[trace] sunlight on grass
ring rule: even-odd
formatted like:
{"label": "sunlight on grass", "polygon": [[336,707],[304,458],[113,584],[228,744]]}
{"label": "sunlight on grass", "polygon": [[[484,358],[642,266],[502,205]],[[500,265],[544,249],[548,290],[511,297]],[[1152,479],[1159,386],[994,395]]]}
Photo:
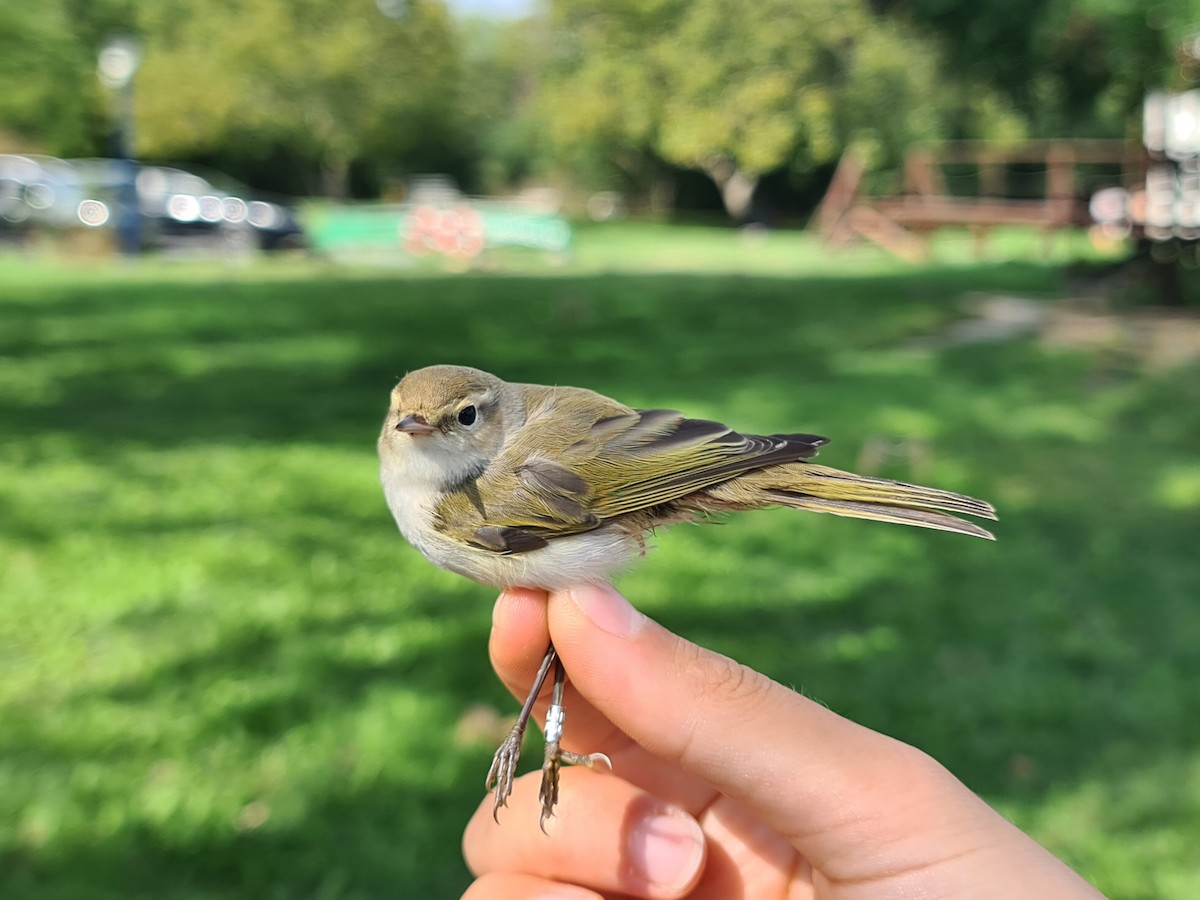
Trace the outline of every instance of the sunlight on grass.
{"label": "sunlight on grass", "polygon": [[1180,510],[1200,508],[1200,464],[1184,464],[1165,469],[1161,474],[1157,491],[1159,500],[1168,508]]}

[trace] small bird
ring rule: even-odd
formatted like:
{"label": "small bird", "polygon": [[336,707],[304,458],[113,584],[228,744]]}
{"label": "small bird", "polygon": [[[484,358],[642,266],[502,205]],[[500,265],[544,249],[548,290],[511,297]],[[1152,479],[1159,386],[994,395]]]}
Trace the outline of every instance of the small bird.
{"label": "small bird", "polygon": [[[383,490],[389,507],[404,537],[434,564],[494,587],[558,588],[604,581],[646,552],[646,536],[665,524],[702,520],[715,513],[779,506],[942,530],[991,539],[993,534],[958,516],[962,514],[995,520],[995,509],[986,502],[952,492],[849,473],[809,462],[828,439],[810,434],[745,435],[717,422],[688,418],[673,409],[635,409],[587,389],[511,383],[475,368],[438,364],[408,373],[395,387],[378,442]],[[541,796],[543,827],[557,800],[559,766],[564,763],[590,766],[610,761],[602,754],[573,754],[561,749],[565,671],[551,644],[516,724],[496,753],[486,783],[495,787],[494,817],[507,802],[515,775],[520,744],[533,706],[552,667],[555,687],[547,719]]]}

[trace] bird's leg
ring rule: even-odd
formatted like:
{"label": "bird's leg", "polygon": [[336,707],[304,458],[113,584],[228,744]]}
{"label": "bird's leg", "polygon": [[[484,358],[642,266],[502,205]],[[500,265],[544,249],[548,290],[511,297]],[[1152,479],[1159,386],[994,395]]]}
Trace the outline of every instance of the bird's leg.
{"label": "bird's leg", "polygon": [[545,749],[542,780],[539,797],[543,805],[539,823],[544,833],[546,819],[553,816],[559,793],[559,771],[562,763],[581,765],[593,769],[596,763],[601,761],[611,770],[612,764],[608,756],[602,753],[576,754],[560,749],[565,713],[562,705],[566,675],[561,659],[554,654],[555,671],[551,703],[547,711],[544,733],[545,739]]}
{"label": "bird's leg", "polygon": [[532,686],[515,723],[494,756],[486,781],[486,789],[491,790],[495,786],[493,816],[498,824],[498,810],[507,805],[507,800],[511,793],[522,741],[533,707],[545,681],[550,668],[557,660],[557,652],[552,643],[548,648],[536,675]]}

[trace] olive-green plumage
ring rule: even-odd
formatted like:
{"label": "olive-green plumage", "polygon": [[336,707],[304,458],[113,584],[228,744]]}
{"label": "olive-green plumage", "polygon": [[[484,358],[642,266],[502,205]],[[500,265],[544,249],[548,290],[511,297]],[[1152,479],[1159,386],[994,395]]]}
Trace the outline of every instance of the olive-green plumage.
{"label": "olive-green plumage", "polygon": [[389,503],[405,536],[436,563],[490,584],[559,587],[575,581],[601,580],[642,552],[644,534],[656,527],[719,512],[781,506],[950,531],[986,538],[992,534],[959,516],[996,517],[990,504],[952,492],[852,474],[810,462],[827,439],[810,434],[745,435],[716,422],[690,419],[672,410],[636,410],[594,392],[578,388],[509,384],[476,369],[437,365],[411,373],[397,385],[380,439],[383,479]]}

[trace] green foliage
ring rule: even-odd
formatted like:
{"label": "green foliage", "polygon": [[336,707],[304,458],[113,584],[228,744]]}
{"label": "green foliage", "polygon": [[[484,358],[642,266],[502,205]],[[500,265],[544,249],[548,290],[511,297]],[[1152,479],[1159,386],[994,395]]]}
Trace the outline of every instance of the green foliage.
{"label": "green foliage", "polygon": [[[635,404],[673,406],[756,430],[811,429],[834,437],[821,460],[854,468],[871,440],[895,448],[878,471],[985,496],[1001,509],[997,543],[784,511],[739,515],[720,527],[675,527],[621,587],[653,616],[693,639],[734,655],[860,721],[924,748],[1118,900],[1194,898],[1200,890],[1194,847],[1200,842],[1200,570],[1195,566],[1194,526],[1200,507],[1200,369],[1151,374],[1108,350],[1059,350],[1030,340],[930,350],[914,343],[957,319],[967,290],[1049,297],[1059,290],[1058,272],[1039,263],[972,264],[946,246],[934,268],[907,269],[872,251],[832,260],[807,238],[780,233],[748,249],[735,233],[634,227],[582,232],[578,254],[589,269],[534,276],[398,277],[286,263],[250,268],[157,266],[56,271],[0,260],[0,858],[0,894],[8,899],[453,896],[468,880],[459,858],[459,831],[481,797],[491,740],[455,739],[455,723],[471,704],[516,709],[487,668],[490,591],[433,568],[402,542],[379,495],[373,442],[391,384],[408,369],[444,360],[476,364],[516,379],[589,385]],[[701,257],[714,275],[670,274]]]}
{"label": "green foliage", "polygon": [[458,139],[476,165],[477,186],[491,192],[501,192],[533,176],[542,174],[538,169],[544,155],[539,124],[532,112],[533,98],[541,69],[545,64],[544,29],[535,21],[496,22],[484,19],[466,19],[458,25],[461,56],[457,109]]}
{"label": "green foliage", "polygon": [[409,0],[395,17],[383,15],[373,1],[214,0],[203,4],[177,0],[138,4],[125,0],[47,0],[35,4],[0,0],[0,126],[58,155],[103,154],[109,101],[96,80],[97,52],[109,37],[120,32],[135,35],[141,44],[141,66],[135,78],[136,151],[144,157],[173,159],[223,153],[249,160],[267,158],[285,148],[289,158],[309,159],[325,169],[329,190],[343,193],[350,164],[367,159],[378,167],[395,166],[437,148],[443,153],[453,143],[459,67],[454,29],[441,0]]}
{"label": "green foliage", "polygon": [[238,140],[267,148],[283,144],[319,159],[329,174],[332,192],[342,192],[350,163],[365,156],[382,161],[401,159],[444,124],[454,85],[456,52],[445,8],[436,0],[410,0],[396,19],[382,15],[372,0],[332,3],[322,0],[259,0],[197,4],[180,0],[142,5],[139,14],[147,52],[137,100],[142,151],[156,157],[213,149]]}
{"label": "green foliage", "polygon": [[0,0],[0,128],[40,143],[52,151],[67,153],[88,146],[96,126],[99,89],[94,71],[97,58],[81,40],[62,5],[54,2],[26,3],[21,0]]}
{"label": "green foliage", "polygon": [[[835,161],[850,141],[870,143],[879,158],[894,161],[912,141],[945,135],[965,81],[959,78],[946,90],[938,52],[900,19],[884,20],[873,15],[861,0],[783,0],[743,5],[716,0],[694,0],[686,3],[614,4],[584,0],[559,0],[551,5],[556,44],[564,48],[542,88],[549,134],[561,145],[597,144],[615,155],[652,154],[680,166],[709,172],[724,190],[732,172],[749,179],[786,166],[802,171]],[[986,91],[975,85],[975,100],[987,100]]]}
{"label": "green foliage", "polygon": [[954,72],[972,72],[972,77],[1000,93],[1036,136],[1126,136],[1140,125],[1140,108],[1147,89],[1188,86],[1177,66],[1179,43],[1200,25],[1200,5],[1193,0],[1150,0],[1133,3],[1117,0],[978,0],[970,3],[948,3],[943,0],[874,0],[874,5],[892,17],[903,17],[940,38],[941,46]]}

